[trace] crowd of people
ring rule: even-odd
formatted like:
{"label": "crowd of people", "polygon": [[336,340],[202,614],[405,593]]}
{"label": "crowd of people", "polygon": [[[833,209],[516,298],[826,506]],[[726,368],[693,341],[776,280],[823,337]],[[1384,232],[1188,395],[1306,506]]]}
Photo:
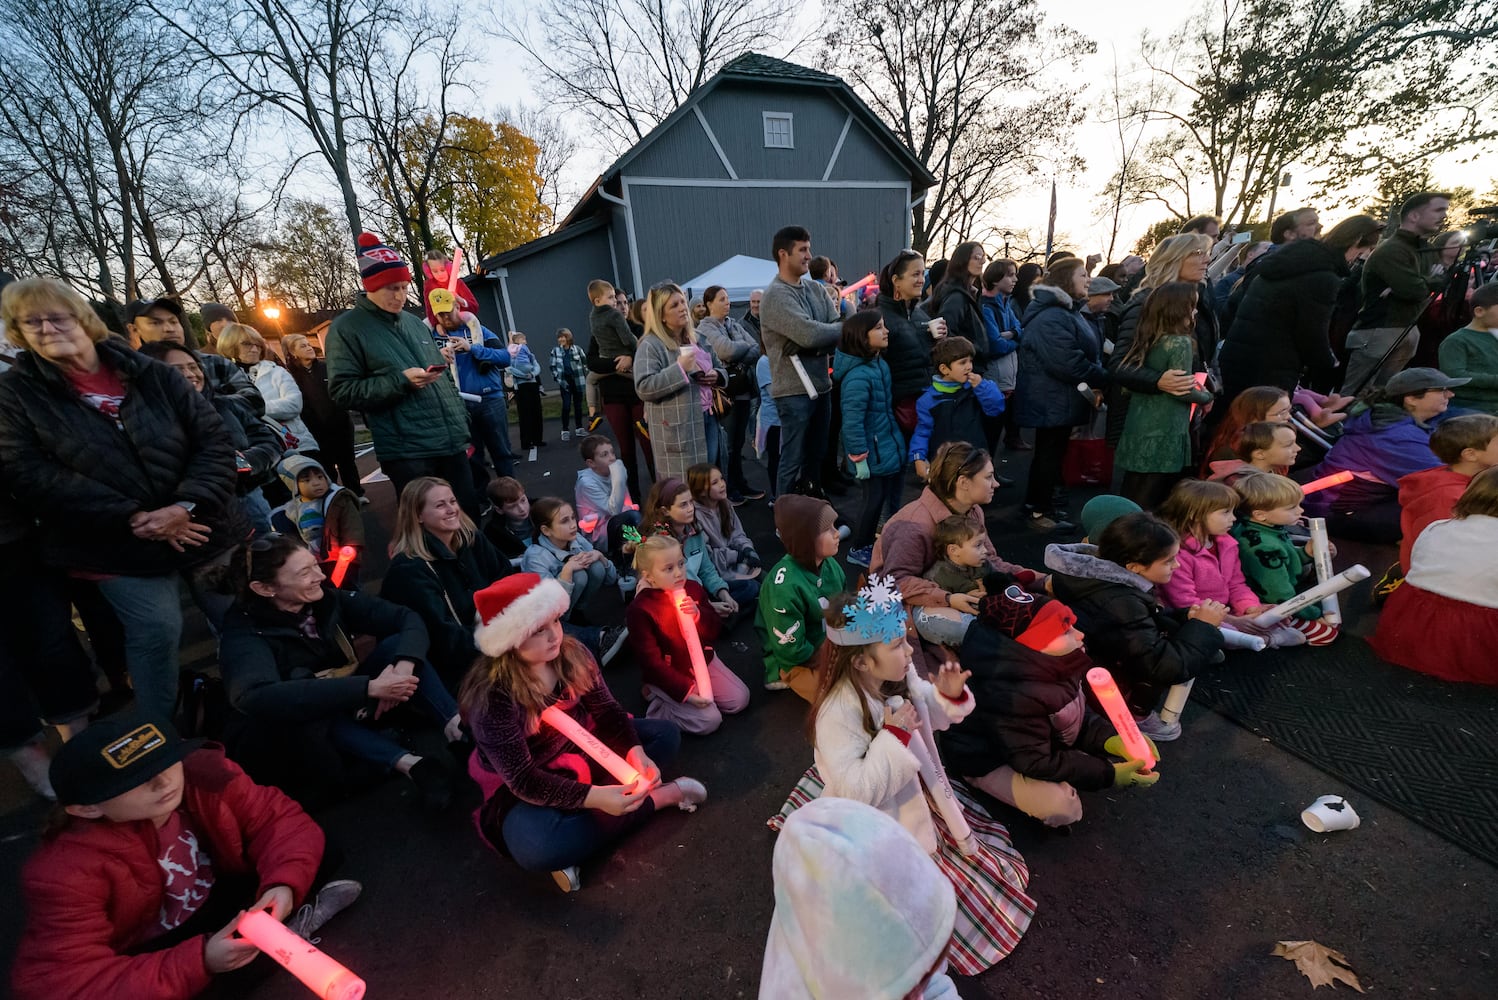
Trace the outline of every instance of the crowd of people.
{"label": "crowd of people", "polygon": [[[412,268],[371,233],[357,241],[362,292],[326,332],[324,357],[304,335],[269,341],[221,305],[203,306],[201,335],[173,299],[131,302],[118,329],[63,281],[35,276],[5,285],[0,310],[11,351],[0,384],[0,547],[22,574],[5,573],[0,745],[58,814],[23,879],[29,923],[13,975],[16,996],[193,995],[255,956],[229,918],[259,907],[308,936],[359,894],[305,812],[394,772],[434,811],[477,786],[476,832],[500,856],[577,891],[584,863],[669,807],[695,811],[708,789],[671,769],[684,733],[706,738],[750,706],[751,688],[714,645],[752,619],[758,684],[805,698],[813,761],[776,817],[776,902],[761,995],[812,995],[842,957],[797,962],[796,920],[847,914],[793,873],[810,864],[858,866],[858,850],[878,851],[914,874],[902,891],[942,932],[923,942],[878,924],[824,927],[854,955],[888,946],[902,964],[872,996],[955,996],[946,970],[977,975],[1015,948],[1034,914],[1028,868],[995,815],[995,802],[1056,828],[1081,820],[1085,792],[1152,785],[1160,776],[1130,754],[1081,681],[1092,665],[1108,668],[1150,745],[1177,739],[1194,678],[1253,650],[1340,642],[1341,619],[1323,602],[1274,611],[1317,580],[1318,543],[1304,517],[1320,517],[1333,538],[1401,547],[1382,581],[1375,651],[1392,662],[1446,679],[1498,683],[1485,649],[1498,639],[1498,582],[1482,546],[1498,536],[1498,282],[1439,236],[1449,199],[1429,192],[1405,201],[1396,233],[1358,215],[1325,232],[1310,208],[1276,218],[1264,243],[1195,218],[1149,254],[1106,265],[1062,251],[1039,265],[989,258],[980,242],[962,242],[944,262],[902,249],[867,290],[845,289],[804,228],[782,227],[770,242],[778,273],[739,317],[720,286],[696,299],[668,280],[634,301],[604,279],[578,283],[590,306],[586,346],[564,329],[546,359],[562,398],[562,440],[578,448],[571,493],[516,475],[544,442],[539,358],[521,333],[494,334],[440,250],[423,262],[425,319],[409,308]],[[385,574],[374,592],[352,415],[358,414],[398,498]],[[183,582],[217,639],[217,681],[182,681]],[[1023,524],[1048,539],[1043,567],[1006,561],[989,534],[1005,489]],[[1463,266],[1475,275],[1429,366],[1408,366],[1423,348],[1421,320]],[[604,671],[620,655],[640,667],[644,716],[623,709]],[[776,539],[751,539],[737,511],[770,502]],[[996,473],[995,454],[1031,452],[1024,487]],[[874,892],[888,874],[862,870],[826,892]],[[434,737],[423,754],[393,736],[391,720]],[[1109,485],[1122,482],[1071,513],[1073,488]],[[204,747],[179,738],[174,722],[223,741]],[[1105,456],[1105,475],[1074,460]]]}

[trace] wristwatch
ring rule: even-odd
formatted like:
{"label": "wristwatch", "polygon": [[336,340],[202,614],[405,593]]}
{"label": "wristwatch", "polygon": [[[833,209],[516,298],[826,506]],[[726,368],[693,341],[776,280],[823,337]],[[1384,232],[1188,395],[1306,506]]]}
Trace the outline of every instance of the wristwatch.
{"label": "wristwatch", "polygon": [[195,502],[189,501],[176,501],[174,505],[181,507],[191,516],[195,510],[196,505]]}

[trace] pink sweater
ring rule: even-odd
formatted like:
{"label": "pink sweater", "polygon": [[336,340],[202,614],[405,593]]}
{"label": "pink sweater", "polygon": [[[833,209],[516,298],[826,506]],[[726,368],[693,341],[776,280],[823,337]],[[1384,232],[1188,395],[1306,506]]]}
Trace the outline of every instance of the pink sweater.
{"label": "pink sweater", "polygon": [[1157,588],[1162,602],[1168,609],[1188,608],[1205,600],[1215,600],[1229,605],[1234,613],[1241,613],[1246,609],[1263,603],[1246,582],[1241,566],[1238,541],[1227,534],[1213,538],[1209,548],[1193,538],[1184,538],[1178,555],[1179,565],[1169,582]]}

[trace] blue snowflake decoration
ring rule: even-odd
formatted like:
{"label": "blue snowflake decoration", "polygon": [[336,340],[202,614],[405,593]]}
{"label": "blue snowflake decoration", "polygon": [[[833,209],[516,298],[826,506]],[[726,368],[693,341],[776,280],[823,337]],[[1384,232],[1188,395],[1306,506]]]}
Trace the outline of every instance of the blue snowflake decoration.
{"label": "blue snowflake decoration", "polygon": [[856,602],[841,609],[846,621],[841,628],[827,628],[828,638],[836,644],[847,646],[891,642],[904,636],[906,632],[906,616],[895,580],[890,576],[872,576],[858,592]]}

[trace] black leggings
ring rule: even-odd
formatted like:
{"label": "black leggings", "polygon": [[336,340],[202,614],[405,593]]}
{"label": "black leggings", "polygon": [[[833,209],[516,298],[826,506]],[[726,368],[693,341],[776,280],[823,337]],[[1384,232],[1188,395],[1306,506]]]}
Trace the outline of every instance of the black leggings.
{"label": "black leggings", "polygon": [[1061,472],[1073,430],[1070,426],[1037,428],[1031,466],[1025,496],[1025,503],[1028,508],[1041,512],[1050,512],[1053,505],[1053,495],[1060,484]]}

